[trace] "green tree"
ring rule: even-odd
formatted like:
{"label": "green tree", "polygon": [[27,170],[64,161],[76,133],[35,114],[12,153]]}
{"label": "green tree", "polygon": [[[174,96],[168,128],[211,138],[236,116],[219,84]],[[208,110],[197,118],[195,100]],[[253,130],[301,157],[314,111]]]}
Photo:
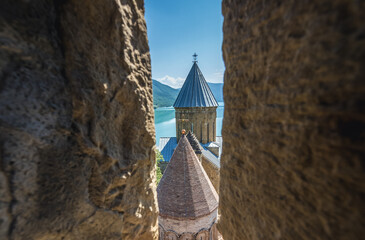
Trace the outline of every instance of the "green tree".
{"label": "green tree", "polygon": [[162,161],[164,161],[163,156],[160,151],[156,149],[156,171],[157,181],[157,185],[159,184],[161,177],[162,179],[162,174],[161,170],[159,166],[159,163]]}

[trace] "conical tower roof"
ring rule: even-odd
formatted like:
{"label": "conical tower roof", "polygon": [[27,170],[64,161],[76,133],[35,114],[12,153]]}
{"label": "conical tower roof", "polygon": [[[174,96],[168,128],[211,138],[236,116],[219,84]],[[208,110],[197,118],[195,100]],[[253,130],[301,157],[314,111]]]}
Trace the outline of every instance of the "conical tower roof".
{"label": "conical tower roof", "polygon": [[183,85],[173,106],[174,107],[217,107],[218,104],[205,79],[203,75],[198,66],[196,61],[194,61],[193,65]]}
{"label": "conical tower roof", "polygon": [[180,219],[193,219],[212,213],[218,206],[218,195],[214,188],[185,135],[182,136],[157,188],[157,192],[160,215],[162,216]]}

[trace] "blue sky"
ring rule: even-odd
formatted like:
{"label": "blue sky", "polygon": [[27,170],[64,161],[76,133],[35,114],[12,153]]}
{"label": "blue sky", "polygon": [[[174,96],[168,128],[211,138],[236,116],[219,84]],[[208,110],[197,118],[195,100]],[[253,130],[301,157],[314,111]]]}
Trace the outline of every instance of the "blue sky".
{"label": "blue sky", "polygon": [[145,12],[152,65],[152,78],[175,88],[181,87],[192,65],[192,56],[195,51],[198,55],[198,64],[205,77],[208,82],[223,82],[224,65],[223,61],[221,48],[223,37],[222,27],[223,21],[223,17],[221,13],[221,0],[145,0]]}

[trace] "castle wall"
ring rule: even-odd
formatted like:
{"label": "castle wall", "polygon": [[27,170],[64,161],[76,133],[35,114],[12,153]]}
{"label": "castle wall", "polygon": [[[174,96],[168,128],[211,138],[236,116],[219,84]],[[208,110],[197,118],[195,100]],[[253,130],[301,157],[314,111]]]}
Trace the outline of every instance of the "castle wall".
{"label": "castle wall", "polygon": [[364,202],[365,180],[364,168],[365,148],[365,85],[365,32],[365,1],[331,0],[303,1],[279,1],[273,0],[257,1],[223,0],[224,30],[223,53],[226,68],[224,86],[225,111],[223,125],[223,152],[221,160],[220,207],[220,220],[219,229],[225,239],[253,240],[262,239],[323,239],[361,239],[365,234],[365,213]]}
{"label": "castle wall", "polygon": [[157,239],[157,210],[155,184],[155,138],[150,58],[144,17],[144,4],[142,0],[130,1],[87,1],[83,0],[53,1],[34,0],[30,1],[0,1],[0,162],[0,240],[45,239],[50,240],[69,239]]}
{"label": "castle wall", "polygon": [[175,108],[176,126],[176,135],[179,140],[181,136],[181,130],[185,129],[187,133],[188,131],[192,131],[200,142],[205,143],[215,141],[216,131],[216,107],[196,107],[192,108]]}

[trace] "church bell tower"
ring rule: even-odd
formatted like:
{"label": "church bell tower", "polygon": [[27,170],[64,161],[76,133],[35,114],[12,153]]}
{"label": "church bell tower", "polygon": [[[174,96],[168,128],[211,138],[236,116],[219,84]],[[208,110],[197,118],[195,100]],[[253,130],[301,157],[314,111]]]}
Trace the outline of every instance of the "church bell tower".
{"label": "church bell tower", "polygon": [[186,130],[186,132],[191,131],[197,138],[203,144],[210,142],[214,142],[216,139],[216,111],[218,104],[205,79],[197,64],[197,55],[196,52],[193,56],[194,58],[193,65],[183,85],[173,106],[175,108],[176,126],[176,136],[178,141],[181,137],[182,128]]}

